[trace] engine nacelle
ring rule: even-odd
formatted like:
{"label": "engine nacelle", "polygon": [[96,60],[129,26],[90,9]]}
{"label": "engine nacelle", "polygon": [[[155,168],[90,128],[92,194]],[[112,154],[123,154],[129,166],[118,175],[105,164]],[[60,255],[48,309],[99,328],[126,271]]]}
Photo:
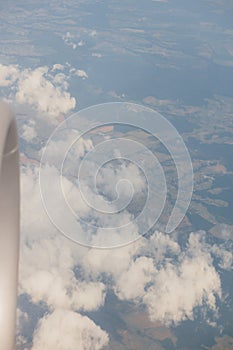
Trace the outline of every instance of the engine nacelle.
{"label": "engine nacelle", "polygon": [[14,350],[15,344],[16,301],[17,297],[18,268],[19,250],[19,219],[20,215],[19,204],[19,159],[18,142],[16,122],[13,113],[7,104],[0,101],[0,347],[4,350]]}

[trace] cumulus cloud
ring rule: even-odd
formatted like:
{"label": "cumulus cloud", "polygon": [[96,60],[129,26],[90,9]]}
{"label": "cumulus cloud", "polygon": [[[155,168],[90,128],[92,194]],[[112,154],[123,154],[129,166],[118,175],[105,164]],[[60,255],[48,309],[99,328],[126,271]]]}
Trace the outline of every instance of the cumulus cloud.
{"label": "cumulus cloud", "polygon": [[41,199],[39,188],[39,169],[36,167],[29,168],[22,168],[21,175],[21,228],[23,241],[24,245],[27,240],[33,241],[38,239],[46,233],[47,237],[54,233],[54,228],[44,210],[43,205]]}
{"label": "cumulus cloud", "polygon": [[16,339],[16,349],[30,350],[28,346],[27,347],[28,343],[28,342],[26,338],[19,334]]}
{"label": "cumulus cloud", "polygon": [[[206,242],[204,232],[191,233],[185,247],[180,245],[175,235],[171,236],[157,231],[149,237],[144,237],[122,248],[101,250],[92,248],[85,248],[73,243],[61,235],[51,223],[45,212],[41,201],[37,168],[23,168],[21,177],[22,193],[22,240],[20,268],[19,293],[29,295],[31,302],[37,304],[42,301],[47,307],[47,314],[39,321],[33,337],[33,349],[76,349],[78,343],[79,349],[87,350],[100,349],[108,342],[108,335],[89,318],[79,315],[86,312],[94,311],[104,306],[106,293],[111,289],[120,300],[125,300],[145,305],[151,320],[155,320],[168,324],[177,324],[185,320],[194,318],[196,307],[217,314],[217,300],[222,298],[221,279],[216,266],[229,270],[232,265],[232,254],[226,245],[216,246]],[[142,191],[144,183],[140,175],[132,165],[124,165],[117,171],[110,167],[103,168],[97,181],[103,200],[114,195],[111,185],[123,177],[131,180],[133,174],[133,185],[138,191]],[[47,166],[46,173],[47,191],[60,181],[60,171],[56,167],[59,162],[59,152],[67,148],[67,143],[61,140],[52,144],[51,155],[54,163]],[[75,208],[89,219],[94,217],[91,208],[76,200],[80,195],[80,189],[67,175],[64,179],[64,191]],[[117,228],[108,237],[100,227],[96,231],[84,232],[79,224],[80,234],[90,235],[91,243],[95,245],[116,244],[119,238]],[[102,217],[99,222],[116,226],[131,219],[130,214],[126,211],[117,216],[113,215],[111,219]],[[91,140],[81,139],[73,151],[80,160],[93,146]],[[57,208],[59,220],[67,221],[69,219],[57,203],[55,198],[51,198],[51,205]],[[128,240],[132,239],[139,229],[136,224],[132,228],[132,232],[125,232]],[[87,181],[88,190],[92,195],[93,189]],[[22,335],[18,335],[22,345],[25,340]],[[214,265],[213,259],[217,259],[218,265]]]}
{"label": "cumulus cloud", "polygon": [[[219,260],[219,265],[222,269],[227,270],[231,270],[233,267],[233,255],[232,250],[227,250],[224,245],[216,245],[216,244],[212,246],[211,251]],[[229,248],[233,246],[232,244],[229,244]]]}
{"label": "cumulus cloud", "polygon": [[39,112],[44,113],[49,116],[56,116],[60,114],[68,113],[71,109],[75,108],[76,102],[74,97],[71,97],[70,93],[61,89],[60,87],[55,85],[53,81],[49,80],[48,75],[49,67],[39,67],[32,71],[27,69],[22,72],[18,83],[16,95],[16,102],[23,104],[28,104],[35,108]]}
{"label": "cumulus cloud", "polygon": [[87,79],[88,77],[87,73],[83,70],[79,70],[79,68],[76,72],[76,75],[82,78],[83,79]]}
{"label": "cumulus cloud", "polygon": [[[131,163],[127,164],[123,163],[118,166],[109,164],[108,166],[101,168],[98,174],[97,181],[97,187],[99,187],[104,194],[112,200],[116,197],[116,189],[119,197],[126,196],[127,198],[130,194],[129,183],[132,188],[135,193],[143,191],[146,186],[145,180],[139,171],[138,167],[134,164]],[[125,181],[120,181],[123,179]]]}
{"label": "cumulus cloud", "polygon": [[58,63],[52,66],[51,68],[47,66],[42,66],[34,68],[23,69],[17,65],[4,65],[0,64],[0,88],[8,89],[6,93],[8,99],[19,104],[28,105],[35,110],[41,115],[46,116],[52,120],[56,117],[66,114],[76,107],[76,99],[72,96],[68,90],[69,86],[69,81],[72,75],[75,75],[84,79],[88,78],[87,74],[84,70],[71,67],[68,63],[65,66]]}
{"label": "cumulus cloud", "polygon": [[[59,223],[66,221],[66,212],[63,205],[67,206],[64,200],[64,197],[78,217],[82,219],[82,222],[94,222],[96,229],[89,226],[85,231],[85,238],[84,243],[101,246],[105,246],[106,240],[108,241],[110,246],[122,244],[122,236],[120,227],[132,222],[133,216],[122,203],[128,205],[129,189],[128,183],[131,182],[135,192],[143,192],[145,181],[134,164],[121,164],[118,170],[108,166],[98,172],[98,168],[95,163],[96,157],[93,162],[84,161],[88,166],[78,174],[79,165],[86,153],[92,150],[94,146],[90,139],[79,138],[78,142],[73,142],[78,138],[78,133],[68,132],[68,137],[63,137],[58,140],[51,141],[49,147],[46,148],[46,154],[49,166],[43,167],[44,188],[43,193],[51,193],[56,183],[60,189],[60,175],[56,169],[60,169],[63,158],[61,155],[66,155],[63,165],[62,189],[64,196],[60,196],[59,191],[53,191],[54,195],[47,196],[49,203],[49,208],[56,208],[56,217]],[[124,242],[132,241],[138,237],[138,228],[136,224],[132,223],[130,228],[125,228],[124,235]],[[97,192],[92,184],[97,172]],[[116,191],[120,199],[115,202]],[[106,227],[116,228],[107,232]],[[79,183],[76,179],[79,174]],[[121,212],[119,206],[124,208]],[[122,177],[125,182],[121,182]],[[99,213],[101,209],[104,213]],[[111,214],[116,212],[116,216]],[[131,181],[133,172],[133,181]],[[116,186],[120,183],[121,186]]]}
{"label": "cumulus cloud", "polygon": [[218,225],[220,226],[221,235],[223,238],[224,239],[229,239],[233,240],[233,227],[231,225],[223,224]]}
{"label": "cumulus cloud", "polygon": [[74,51],[77,47],[78,46],[76,45],[81,46],[79,45],[74,42],[75,36],[75,35],[69,32],[66,32],[66,34],[62,36],[62,38],[67,46],[71,46],[73,50],[74,48]]}
{"label": "cumulus cloud", "polygon": [[131,300],[135,299],[142,297],[145,293],[145,288],[148,283],[152,281],[153,275],[155,271],[155,267],[154,264],[153,259],[142,256],[138,258],[134,261],[132,261],[128,269],[122,273],[116,281],[116,285],[115,289],[116,293],[120,299],[125,300]]}
{"label": "cumulus cloud", "polygon": [[149,244],[144,244],[141,248],[140,254],[148,256],[152,256],[154,260],[156,266],[159,267],[164,264],[167,258],[171,261],[174,257],[176,261],[177,256],[181,253],[181,249],[177,241],[176,240],[175,235],[172,237],[168,235],[158,231],[156,231],[150,238]]}
{"label": "cumulus cloud", "polygon": [[[32,260],[32,256],[34,253],[34,249],[38,249],[40,254],[42,244],[31,247],[33,252],[29,257],[33,266],[28,269],[27,274],[24,271],[21,281],[21,292],[27,293],[30,296],[33,303],[37,303],[43,301],[47,304],[50,309],[57,308],[64,308],[74,310],[94,311],[104,304],[105,294],[105,286],[99,282],[81,282],[76,279],[72,269],[66,269],[59,266],[52,266],[48,271],[48,266],[44,269],[36,265]],[[50,254],[54,254],[52,251]],[[42,256],[46,254],[45,252]]]}
{"label": "cumulus cloud", "polygon": [[65,66],[64,68],[64,65],[60,64],[54,64],[52,68],[52,71],[56,71],[57,70],[61,71],[64,70]]}
{"label": "cumulus cloud", "polygon": [[[97,309],[103,305],[105,297],[105,287],[103,283],[95,281],[81,281],[76,278],[74,270],[75,265],[81,260],[85,250],[73,244],[61,235],[57,235],[53,226],[50,225],[46,216],[41,207],[41,203],[37,200],[39,196],[36,178],[36,172],[31,172],[27,171],[23,178],[24,205],[28,202],[30,193],[36,195],[32,198],[33,209],[29,224],[27,218],[22,223],[22,232],[23,230],[20,267],[19,293],[29,295],[33,303],[44,302],[50,311],[45,317],[41,319],[35,331],[32,349],[76,349],[78,344],[79,349],[91,350],[94,349],[101,349],[108,341],[108,335],[102,330],[91,320],[78,314],[76,310],[88,311],[92,311]],[[24,344],[25,338],[21,335],[18,336],[18,344]],[[33,230],[34,227],[44,231],[38,232]],[[28,209],[26,214],[29,215]],[[41,221],[37,220],[41,217]]]}
{"label": "cumulus cloud", "polygon": [[14,82],[16,81],[19,75],[19,73],[18,66],[14,65],[10,65],[8,66],[0,64],[0,85],[1,87],[5,87],[9,86]]}
{"label": "cumulus cloud", "polygon": [[[113,278],[115,294],[122,300],[129,300],[143,303],[148,309],[149,316],[153,321],[157,320],[167,324],[172,323],[176,324],[187,319],[193,319],[196,306],[199,307],[207,308],[217,314],[216,298],[221,298],[221,283],[220,276],[214,267],[211,252],[211,247],[204,242],[203,234],[195,233],[191,234],[186,249],[182,251],[176,241],[171,237],[160,232],[156,232],[149,240],[143,239],[130,246],[125,247],[115,251],[111,254],[106,251],[101,252],[93,250],[89,250],[85,258],[84,267],[92,274],[99,277],[103,272]],[[143,252],[148,256],[143,256]],[[157,241],[157,250],[155,245]],[[228,256],[227,252],[223,253]]]}
{"label": "cumulus cloud", "polygon": [[85,45],[85,42],[82,40],[81,39],[78,43],[78,46],[81,47]]}
{"label": "cumulus cloud", "polygon": [[[46,303],[49,309],[64,308],[74,310],[94,311],[104,304],[106,286],[100,282],[91,282],[81,281],[76,279],[74,270],[76,262],[71,245],[63,236],[52,236],[35,240],[30,242],[30,244],[24,244],[21,250],[22,256],[20,267],[20,275],[19,290],[21,294],[25,293],[29,295],[33,303],[38,303],[42,301]],[[75,250],[77,255],[79,250]]]}
{"label": "cumulus cloud", "polygon": [[[19,290],[19,294],[28,294],[32,303],[37,304],[43,301],[47,306],[48,312],[45,317],[41,319],[35,331],[32,349],[70,349],[76,349],[78,344],[79,349],[91,350],[94,349],[101,349],[108,341],[108,334],[87,317],[81,316],[77,311],[92,311],[96,310],[104,304],[106,291],[106,287],[103,283],[96,280],[81,280],[76,277],[75,272],[75,268],[82,260],[83,255],[86,253],[86,249],[74,244],[61,235],[58,235],[54,226],[50,223],[41,203],[38,182],[38,171],[27,168],[23,170],[21,183],[22,189],[22,234],[20,268]],[[17,339],[17,344],[27,344],[25,337],[19,333]],[[18,320],[22,320],[22,311]],[[55,175],[59,178],[58,171]],[[49,174],[54,178],[54,173]]]}
{"label": "cumulus cloud", "polygon": [[111,249],[102,250],[94,249],[89,249],[85,255],[85,259],[83,259],[83,267],[87,274],[93,278],[99,279],[103,273],[104,275],[112,276],[114,280],[117,280],[123,273],[129,269],[131,262],[134,257],[138,252],[139,248],[143,243],[143,240],[139,240],[134,243],[123,247],[111,250]]}
{"label": "cumulus cloud", "polygon": [[32,350],[52,350],[50,349],[62,350],[66,349],[73,350],[79,349],[80,350],[101,350],[108,342],[108,334],[104,331],[91,320],[87,317],[71,311],[67,311],[60,309],[58,309],[41,319],[34,335]]}
{"label": "cumulus cloud", "polygon": [[[116,294],[122,299],[142,298],[148,308],[152,317],[154,312],[161,319],[173,319],[177,321],[190,317],[195,306],[201,305],[204,300],[211,308],[215,308],[214,295],[221,295],[221,289],[219,276],[213,266],[210,253],[203,241],[200,234],[190,234],[189,242],[184,255],[175,239],[160,232],[156,232],[149,240],[144,238],[134,244],[113,251],[109,250],[101,251],[93,249],[89,249],[82,253],[85,257],[82,263],[82,267],[92,278],[94,283],[104,273],[110,275],[114,280]],[[32,236],[30,245],[23,247],[23,258],[26,262],[22,268],[21,277],[22,290],[31,295],[34,302],[45,300],[49,305],[53,305],[71,307],[76,304],[76,297],[83,290],[87,294],[96,288],[96,307],[103,304],[105,290],[102,284],[94,284],[85,289],[83,284],[77,287],[73,270],[75,264],[79,264],[80,260],[76,259],[69,244],[62,241],[62,236],[54,237],[55,228],[46,221],[46,216],[41,205],[37,180],[37,174],[30,169],[22,174],[22,184],[24,191],[22,206],[26,213],[26,219],[23,215],[24,231],[29,231],[28,224],[31,228],[34,222],[39,223],[39,230],[49,233],[51,230],[52,236],[41,239],[39,231],[34,241]],[[48,187],[53,186],[55,179],[59,179],[59,173],[54,168],[49,168],[47,179]],[[94,243],[101,242],[101,228],[92,239]],[[230,264],[230,255],[225,251],[225,266]],[[67,193],[70,186],[75,191],[74,184],[66,179]],[[172,304],[173,309],[166,303],[166,299],[172,300],[173,293],[173,299],[177,298]],[[160,305],[165,305],[166,311],[158,311]],[[180,312],[178,309],[181,298],[184,302]],[[34,256],[35,251],[40,257],[40,264]],[[66,249],[59,253],[60,247],[65,245]],[[159,290],[167,290],[162,295],[158,295]],[[212,249],[212,253],[221,254],[216,250]],[[41,281],[39,289],[37,287],[37,281]],[[87,208],[84,213],[90,215]],[[68,297],[68,289],[72,297]],[[150,289],[146,288],[150,282]],[[102,240],[107,240],[105,235]],[[172,288],[177,285],[177,289]]]}
{"label": "cumulus cloud", "polygon": [[21,133],[22,138],[26,140],[28,142],[32,141],[33,139],[37,137],[37,134],[35,126],[35,122],[33,121],[32,121],[28,124],[24,124],[22,128],[22,135]]}
{"label": "cumulus cloud", "polygon": [[151,320],[158,320],[167,323],[177,323],[186,319],[193,319],[194,311],[194,307],[201,306],[205,303],[210,309],[216,311],[216,295],[221,295],[220,278],[215,269],[206,262],[204,258],[200,259],[197,258],[193,260],[186,259],[178,268],[171,265],[169,265],[159,271],[155,278],[153,286],[149,288],[143,299],[148,309]]}
{"label": "cumulus cloud", "polygon": [[[72,165],[85,155],[85,153],[93,149],[93,144],[91,139],[85,139],[81,137],[78,138],[78,134],[74,132],[74,136],[71,132],[68,136],[63,138],[59,140],[53,141],[50,142],[49,148],[46,149],[48,159],[53,161],[54,164],[57,164],[60,160],[62,155],[66,154],[68,152],[67,156],[68,160],[71,164],[69,165]],[[77,138],[77,142],[73,142],[76,140]],[[44,147],[42,151],[46,150],[44,149]]]}
{"label": "cumulus cloud", "polygon": [[165,266],[160,269],[155,276],[153,285],[144,296],[143,301],[147,305],[150,316],[152,320],[159,320],[168,323],[172,322],[177,323],[186,319],[193,319],[194,313],[194,308],[198,306],[205,305],[211,310],[216,311],[216,296],[221,297],[221,284],[220,277],[214,267],[210,253],[205,248],[202,244],[200,234],[191,234],[189,240],[188,247],[184,254],[178,257],[178,264],[173,264],[168,261]]}

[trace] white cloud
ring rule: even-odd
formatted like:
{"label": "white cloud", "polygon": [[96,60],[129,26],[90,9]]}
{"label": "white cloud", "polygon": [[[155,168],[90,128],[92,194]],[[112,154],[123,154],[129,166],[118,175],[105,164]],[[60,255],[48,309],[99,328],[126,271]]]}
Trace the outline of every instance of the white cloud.
{"label": "white cloud", "polygon": [[109,341],[107,333],[97,326],[93,321],[88,318],[72,311],[65,311],[61,309],[57,309],[52,313],[40,320],[38,327],[34,334],[32,350],[50,350],[54,349],[59,350],[101,350]]}
{"label": "white cloud", "polygon": [[83,70],[78,69],[76,72],[76,74],[77,76],[82,78],[83,79],[87,79],[88,77],[87,73]]}
{"label": "white cloud", "polygon": [[[67,310],[75,310],[94,311],[104,304],[105,296],[105,286],[100,282],[82,282],[76,279],[73,269],[75,260],[72,258],[72,254],[68,244],[65,246],[65,239],[59,238],[47,239],[36,242],[29,247],[22,249],[23,258],[21,259],[20,274],[20,293],[26,293],[30,296],[33,303],[44,301],[50,309],[63,308]],[[64,248],[64,253],[59,251]]]}
{"label": "white cloud", "polygon": [[87,273],[88,273],[94,278],[98,278],[102,273],[106,273],[110,276],[111,275],[116,278],[129,268],[131,260],[134,255],[138,249],[138,245],[142,242],[139,241],[134,244],[129,245],[121,248],[101,250],[95,249],[90,249],[85,256],[85,258],[83,261],[83,267]]}
{"label": "white cloud", "polygon": [[[97,278],[101,277],[101,273],[105,273],[113,278],[114,289],[117,296],[123,300],[130,300],[136,302],[143,302],[147,307],[151,320],[158,320],[166,324],[172,322],[176,324],[187,319],[193,319],[195,307],[201,307],[210,309],[215,313],[217,312],[216,299],[217,297],[221,298],[221,282],[220,277],[213,265],[211,254],[211,247],[205,243],[203,234],[191,234],[189,240],[188,245],[182,252],[180,247],[173,237],[157,232],[149,240],[145,239],[140,240],[135,243],[125,247],[111,251],[89,250],[83,263],[85,270]],[[143,253],[147,255],[143,257]]]}
{"label": "white cloud", "polygon": [[53,120],[54,117],[57,117],[62,114],[66,114],[76,107],[76,100],[68,91],[70,75],[67,75],[63,73],[53,73],[59,71],[64,71],[65,66],[56,63],[51,69],[46,66],[38,67],[34,69],[22,69],[16,65],[10,65],[8,66],[0,65],[0,86],[5,88],[10,87],[10,93],[8,90],[8,99],[12,100],[20,104],[28,105],[37,111],[39,115],[45,115]]}
{"label": "white cloud", "polygon": [[216,296],[221,297],[221,283],[220,278],[213,265],[210,254],[203,248],[200,235],[191,234],[189,240],[189,245],[186,252],[180,256],[178,264],[173,264],[168,261],[165,266],[161,268],[155,276],[153,284],[148,290],[143,299],[148,309],[151,320],[158,320],[167,323],[173,322],[177,323],[186,319],[193,319],[194,315],[194,307],[205,305],[211,310],[216,311]]}
{"label": "white cloud", "polygon": [[64,39],[65,44],[72,47],[73,50],[74,48],[74,51],[77,47],[78,46],[83,46],[79,44],[81,43],[80,42],[77,44],[72,40],[75,39],[75,35],[70,33],[71,32],[67,32],[66,34],[62,36],[63,41]]}
{"label": "white cloud", "polygon": [[[46,302],[49,312],[40,322],[34,335],[33,350],[42,349],[76,349],[79,343],[79,349],[101,349],[108,340],[108,335],[90,320],[77,313],[97,310],[104,305],[106,292],[110,288],[120,299],[143,304],[147,307],[149,317],[167,324],[172,323],[176,324],[187,319],[193,319],[196,306],[217,312],[216,299],[221,297],[221,283],[220,276],[213,264],[212,256],[219,258],[221,267],[229,269],[232,263],[232,254],[224,247],[212,246],[206,243],[204,233],[191,233],[186,247],[181,247],[175,237],[157,231],[149,238],[142,238],[134,243],[121,248],[100,250],[80,247],[59,234],[46,215],[41,202],[38,181],[38,170],[26,168],[22,170],[22,242],[20,268],[19,293],[28,293],[33,303]],[[122,177],[129,178],[134,174],[134,187],[141,192],[144,184],[133,165],[121,168],[119,172],[114,172],[110,169],[103,169],[98,184],[101,190],[113,196],[112,188],[105,183],[115,184],[114,173],[117,181]],[[51,157],[55,162],[47,167],[46,183],[48,191],[59,180],[59,171],[55,167],[59,159],[59,153],[68,145],[61,140],[53,144]],[[117,229],[108,236],[100,227],[91,237],[93,245],[116,244],[119,237]],[[68,179],[64,177],[64,191],[75,208],[75,199],[80,197],[80,190]],[[130,214],[126,211],[109,219],[100,218],[100,222],[114,226],[130,221]],[[94,147],[91,141],[82,139],[74,151],[78,159]],[[85,217],[92,215],[92,210],[79,201],[76,208]],[[58,211],[58,217],[64,221],[68,218],[57,203],[55,197],[50,201]],[[129,240],[133,238],[139,228],[135,225],[131,231],[125,233]],[[82,271],[82,279],[75,275],[76,266]],[[87,183],[88,190],[93,193],[93,190]],[[69,333],[69,341],[65,338]],[[78,226],[82,235],[82,228]],[[91,235],[91,231],[84,234]]]}
{"label": "white cloud", "polygon": [[19,73],[18,66],[12,65],[7,66],[5,65],[0,64],[0,86],[5,87],[12,85],[12,83],[16,81],[19,75]]}
{"label": "white cloud", "polygon": [[85,42],[82,40],[81,39],[78,43],[78,46],[81,47],[85,45]]}
{"label": "white cloud", "polygon": [[46,114],[48,117],[52,117],[67,113],[74,108],[75,108],[76,104],[75,98],[71,96],[68,92],[55,85],[53,81],[49,80],[47,76],[48,71],[48,67],[39,67],[32,71],[30,70],[24,70],[22,73],[18,82],[16,96],[16,101],[21,104],[27,104],[33,107],[40,113]]}
{"label": "white cloud", "polygon": [[25,124],[23,125],[22,130],[22,135],[21,133],[22,138],[26,139],[25,140],[29,142],[33,140],[36,136],[37,138],[37,133],[35,128],[35,124],[33,123],[28,124],[30,125]]}
{"label": "white cloud", "polygon": [[130,263],[129,269],[123,272],[119,277],[116,282],[116,293],[120,299],[125,300],[133,300],[138,298],[142,298],[145,293],[145,288],[148,283],[152,281],[153,275],[155,268],[154,264],[153,259],[145,257],[139,257],[134,261]]}
{"label": "white cloud", "polygon": [[233,227],[230,225],[224,224],[220,224],[219,226],[221,233],[220,237],[222,237],[224,239],[229,239],[233,240]]}
{"label": "white cloud", "polygon": [[66,31],[66,34],[64,36],[65,39],[73,39],[75,37],[74,34],[73,34],[68,31],[67,33]]}
{"label": "white cloud", "polygon": [[[142,176],[137,166],[131,163],[127,164],[123,163],[118,167],[110,165],[105,167],[101,168],[98,174],[97,181],[97,185],[101,190],[103,192],[113,200],[116,198],[116,192],[118,196],[121,197],[125,196],[128,197],[130,196],[131,188],[134,194],[142,191],[146,188],[146,184],[145,180]],[[125,181],[120,181],[123,179]]]}
{"label": "white cloud", "polygon": [[47,237],[56,232],[54,226],[50,222],[48,217],[45,212],[41,199],[39,188],[39,169],[35,167],[31,168],[27,167],[26,169],[22,169],[21,174],[21,228],[23,241],[24,245],[27,240],[33,241],[43,237],[46,233]]}
{"label": "white cloud", "polygon": [[16,349],[30,350],[28,346],[27,347],[28,343],[27,338],[23,336],[19,335],[18,335],[16,339]]}
{"label": "white cloud", "polygon": [[231,270],[233,267],[233,255],[232,251],[226,250],[224,246],[218,245],[216,245],[216,244],[212,246],[211,251],[219,260],[220,258],[220,263],[219,265],[222,269],[227,270]]}
{"label": "white cloud", "polygon": [[170,235],[160,232],[156,231],[151,237],[150,240],[150,244],[146,245],[142,250],[142,253],[151,255],[154,259],[156,264],[157,265],[161,263],[164,263],[166,257],[172,258],[173,256],[177,257],[178,255],[181,251],[179,244],[176,242],[175,237],[171,237]]}
{"label": "white cloud", "polygon": [[64,70],[65,66],[64,68],[64,65],[60,64],[54,64],[52,68],[52,71],[59,70],[61,71]]}
{"label": "white cloud", "polygon": [[[53,141],[50,142],[49,146],[46,151],[47,156],[50,161],[51,159],[55,165],[61,159],[61,155],[68,153],[67,155],[68,159],[72,166],[76,162],[82,157],[89,151],[93,148],[93,144],[91,139],[85,139],[81,137],[79,137],[79,134],[75,132],[74,134],[70,131],[66,138],[66,136],[59,140]],[[76,138],[78,140],[75,142]]]}
{"label": "white cloud", "polygon": [[[33,302],[45,301],[50,309],[61,307],[69,309],[79,309],[91,311],[96,309],[103,305],[105,297],[105,287],[102,282],[90,281],[89,283],[77,280],[75,276],[74,268],[87,250],[74,244],[70,241],[61,235],[57,235],[56,229],[50,222],[43,208],[41,201],[38,180],[38,173],[27,168],[22,174],[21,187],[22,185],[22,240],[19,289],[21,294],[26,293],[30,295]],[[51,171],[48,174],[48,185],[51,186],[54,182],[55,178],[59,179],[59,172],[54,172],[51,167]],[[49,181],[49,176],[52,182]]]}
{"label": "white cloud", "polygon": [[53,78],[53,82],[54,86],[56,84],[60,85],[61,88],[62,86],[64,90],[67,90],[69,85],[67,81],[67,76],[63,73],[59,72],[61,73],[57,73]]}
{"label": "white cloud", "polygon": [[97,35],[97,31],[95,30],[91,30],[89,33],[89,34],[91,37],[95,37]]}

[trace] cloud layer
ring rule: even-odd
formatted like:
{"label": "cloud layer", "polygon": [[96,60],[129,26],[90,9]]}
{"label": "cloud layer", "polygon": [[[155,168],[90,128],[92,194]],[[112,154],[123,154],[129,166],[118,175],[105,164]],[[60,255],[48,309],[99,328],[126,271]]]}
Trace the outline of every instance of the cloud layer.
{"label": "cloud layer", "polygon": [[[38,165],[31,164],[21,169],[22,201],[22,230],[19,290],[20,296],[27,295],[32,305],[45,305],[46,311],[35,324],[32,342],[30,346],[33,350],[76,349],[78,344],[79,349],[91,350],[101,349],[111,341],[110,335],[90,318],[84,315],[104,307],[106,295],[110,290],[122,301],[129,301],[137,305],[142,305],[147,309],[149,318],[153,321],[158,321],[166,325],[176,325],[186,320],[194,320],[197,308],[205,321],[208,315],[217,318],[219,301],[223,298],[220,270],[232,270],[232,253],[229,246],[224,243],[216,245],[208,243],[205,232],[190,233],[185,243],[179,244],[179,233],[170,236],[156,230],[148,237],[143,237],[131,244],[115,249],[98,249],[83,247],[74,243],[59,233],[48,217],[42,205],[38,176]],[[122,177],[129,180],[133,177],[133,184],[135,189],[142,193],[144,183],[140,173],[136,171],[135,166],[130,164],[122,165],[117,169],[106,166],[99,173],[97,184],[100,200],[114,199],[113,187]],[[80,189],[67,172],[63,174],[63,187],[70,204],[87,220],[97,220],[92,208],[80,200]],[[51,150],[53,162],[46,167],[46,182],[48,190],[60,182],[60,172],[56,167],[59,162],[59,154],[67,144],[61,140],[53,143]],[[111,243],[117,242],[118,236],[117,228],[108,238],[101,229],[84,229],[80,222],[76,227],[78,236],[88,236],[92,244],[100,244],[108,239]],[[80,139],[73,149],[77,159],[81,159],[95,146],[90,139]],[[103,225],[124,223],[131,218],[131,213],[126,210],[110,219],[101,218]],[[22,128],[24,139],[29,141],[38,136],[33,130],[35,126],[32,121]],[[25,333],[21,330],[18,335],[18,344],[26,350],[28,346]],[[91,197],[95,200],[96,194],[88,181],[86,185]],[[19,313],[19,321],[30,318],[23,309]],[[60,220],[68,220],[61,207],[58,213]],[[135,224],[133,232],[126,232],[132,239],[138,228]],[[52,205],[57,208],[58,204],[55,198],[51,198]],[[126,190],[119,194],[127,195]],[[54,70],[62,68],[56,66]],[[69,156],[67,167],[69,170]]]}
{"label": "cloud layer", "polygon": [[99,350],[108,343],[108,335],[91,321],[89,318],[72,311],[68,311],[60,309],[56,309],[55,311],[41,319],[34,336],[33,345],[32,350],[48,350],[52,349],[61,350],[67,349],[72,350],[88,350],[86,349]]}

